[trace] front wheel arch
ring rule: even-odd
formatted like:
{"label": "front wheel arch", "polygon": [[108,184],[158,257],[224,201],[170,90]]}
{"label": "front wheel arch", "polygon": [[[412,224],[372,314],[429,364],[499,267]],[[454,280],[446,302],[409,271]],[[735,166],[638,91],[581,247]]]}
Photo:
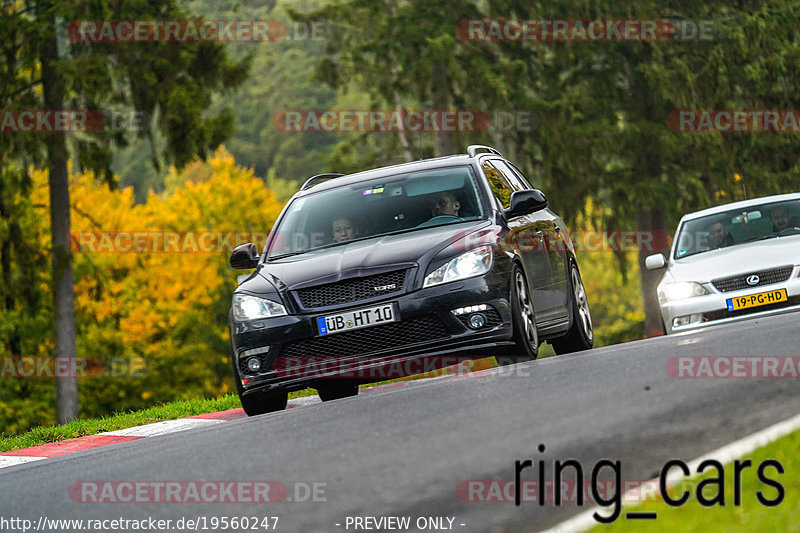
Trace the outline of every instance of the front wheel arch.
{"label": "front wheel arch", "polygon": [[576,261],[571,261],[568,280],[570,299],[570,327],[564,336],[550,342],[557,354],[567,353],[591,349],[594,344],[594,337],[592,320],[581,275]]}
{"label": "front wheel arch", "polygon": [[[538,349],[541,344],[541,340],[538,334],[538,328],[535,311],[527,276],[519,263],[514,262],[511,273],[510,284],[510,303],[512,319],[513,339],[515,344],[511,355],[499,355],[495,357],[498,364],[502,366],[534,360],[538,357]],[[518,285],[522,285],[523,293],[519,292]]]}

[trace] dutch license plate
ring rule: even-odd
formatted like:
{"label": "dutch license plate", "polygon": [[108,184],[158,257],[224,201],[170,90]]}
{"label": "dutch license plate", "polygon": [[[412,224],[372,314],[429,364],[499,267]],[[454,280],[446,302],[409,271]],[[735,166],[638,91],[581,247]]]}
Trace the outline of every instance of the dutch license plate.
{"label": "dutch license plate", "polygon": [[730,298],[726,300],[728,311],[733,311],[788,301],[787,289],[779,289],[740,297]]}
{"label": "dutch license plate", "polygon": [[316,318],[319,335],[325,335],[353,330],[398,321],[393,304],[385,304],[379,306],[351,311],[334,315],[319,317]]}

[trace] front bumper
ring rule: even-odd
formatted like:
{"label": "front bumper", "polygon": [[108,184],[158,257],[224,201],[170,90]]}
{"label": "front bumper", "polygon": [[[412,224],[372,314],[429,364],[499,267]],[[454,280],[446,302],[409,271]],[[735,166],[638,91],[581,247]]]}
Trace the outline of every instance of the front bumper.
{"label": "front bumper", "polygon": [[[664,302],[660,304],[663,321],[668,334],[686,331],[755,318],[800,310],[800,267],[794,267],[791,275],[786,281],[739,290],[724,292],[719,291],[709,284],[703,286],[712,293],[683,300]],[[746,296],[781,289],[787,289],[788,301],[733,311],[728,311],[726,299]],[[682,318],[688,320],[687,324],[677,325],[675,321]]]}
{"label": "front bumper", "polygon": [[[461,360],[488,356],[500,346],[511,346],[512,330],[510,305],[508,299],[509,273],[492,270],[485,275],[396,295],[366,304],[355,302],[331,311],[290,315],[276,318],[243,322],[231,321],[231,335],[234,355],[243,395],[259,390],[299,390],[325,379],[352,379],[363,382],[371,382],[410,375],[457,363]],[[394,303],[400,321],[321,336],[317,334],[316,317],[376,306],[384,303]],[[452,310],[481,304],[488,305],[486,326],[473,330],[466,325],[466,315],[456,316]],[[248,372],[245,361],[253,356],[245,353],[269,348],[268,352],[258,355],[262,364],[259,372]]]}

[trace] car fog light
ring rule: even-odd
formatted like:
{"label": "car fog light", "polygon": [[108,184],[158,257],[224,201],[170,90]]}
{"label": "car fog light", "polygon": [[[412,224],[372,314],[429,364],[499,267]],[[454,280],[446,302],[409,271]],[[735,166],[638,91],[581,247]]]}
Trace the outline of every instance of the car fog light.
{"label": "car fog light", "polygon": [[256,372],[260,370],[261,366],[261,363],[259,359],[255,357],[251,357],[251,358],[247,360],[247,365],[248,369],[252,372]]}
{"label": "car fog light", "polygon": [[474,329],[478,329],[484,327],[486,323],[486,320],[483,314],[477,313],[479,314],[474,314],[469,317],[469,323],[470,327]]}
{"label": "car fog light", "polygon": [[673,327],[685,326],[693,323],[697,323],[702,321],[702,314],[693,314],[691,315],[686,315],[673,318]]}

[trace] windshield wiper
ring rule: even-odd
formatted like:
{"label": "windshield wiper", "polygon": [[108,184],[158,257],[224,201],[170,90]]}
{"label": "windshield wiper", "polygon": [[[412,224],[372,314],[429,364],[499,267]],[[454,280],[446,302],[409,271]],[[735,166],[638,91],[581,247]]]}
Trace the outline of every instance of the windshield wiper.
{"label": "windshield wiper", "polygon": [[777,233],[773,233],[768,235],[762,236],[756,236],[748,238],[742,241],[741,242],[741,243],[752,242],[769,239],[770,238],[777,237],[778,235]]}
{"label": "windshield wiper", "polygon": [[325,249],[337,246],[343,244],[365,239],[370,237],[363,237],[361,238],[355,239],[347,241],[341,243],[335,242],[313,248],[290,252],[274,256],[268,256],[268,261],[275,260],[307,253]]}
{"label": "windshield wiper", "polygon": [[336,242],[314,248],[280,254],[275,256],[268,256],[267,261],[282,259],[288,257],[304,254],[310,252],[316,251],[369,239],[379,237],[391,236],[431,228],[472,221],[483,220],[480,216],[475,215],[461,219],[421,228],[417,226],[396,230],[381,234],[373,235],[368,235],[342,242]]}
{"label": "windshield wiper", "polygon": [[302,250],[300,251],[290,252],[274,256],[268,256],[267,261],[275,260],[293,256],[300,255],[306,253],[311,250]]}

